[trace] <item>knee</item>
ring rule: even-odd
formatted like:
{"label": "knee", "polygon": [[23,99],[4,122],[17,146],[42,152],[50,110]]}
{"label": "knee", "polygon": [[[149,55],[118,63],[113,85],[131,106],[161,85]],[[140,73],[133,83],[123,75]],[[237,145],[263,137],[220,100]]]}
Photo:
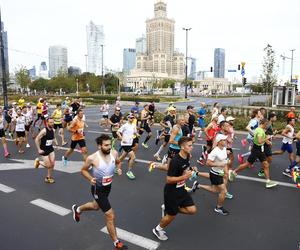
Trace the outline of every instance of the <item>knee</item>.
{"label": "knee", "polygon": [[98,204],[96,203],[94,203],[93,206],[93,210],[98,211],[100,209]]}
{"label": "knee", "polygon": [[112,211],[108,211],[106,214],[106,220],[109,221],[113,221],[115,219],[115,215],[112,209],[110,210]]}
{"label": "knee", "polygon": [[196,214],[197,210],[197,208],[198,207],[194,206],[190,208],[189,213],[192,215]]}

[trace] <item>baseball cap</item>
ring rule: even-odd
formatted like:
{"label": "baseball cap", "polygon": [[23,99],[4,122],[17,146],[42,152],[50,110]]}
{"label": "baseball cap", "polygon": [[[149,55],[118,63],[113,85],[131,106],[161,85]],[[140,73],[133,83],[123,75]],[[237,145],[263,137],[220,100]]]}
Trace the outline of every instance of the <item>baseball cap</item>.
{"label": "baseball cap", "polygon": [[193,109],[195,107],[191,105],[189,105],[188,104],[187,109]]}
{"label": "baseball cap", "polygon": [[120,107],[116,107],[115,109],[116,111],[120,111],[121,110]]}
{"label": "baseball cap", "polygon": [[133,118],[136,117],[132,114],[130,114],[126,117],[129,118]]}
{"label": "baseball cap", "polygon": [[226,118],[226,120],[227,122],[232,121],[236,120],[235,119],[234,117],[230,116]]}
{"label": "baseball cap", "polygon": [[168,111],[176,111],[176,108],[172,106],[171,105],[168,109]]}
{"label": "baseball cap", "polygon": [[215,138],[216,143],[220,142],[222,140],[226,140],[227,138],[228,137],[223,134],[217,134],[216,139]]}

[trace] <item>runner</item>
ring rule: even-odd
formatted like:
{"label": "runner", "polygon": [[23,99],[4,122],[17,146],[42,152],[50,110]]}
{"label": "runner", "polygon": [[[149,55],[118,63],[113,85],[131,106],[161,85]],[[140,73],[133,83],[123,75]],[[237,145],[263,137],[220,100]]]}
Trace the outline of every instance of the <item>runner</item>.
{"label": "runner", "polygon": [[19,107],[22,111],[23,107],[25,107],[25,100],[23,96],[19,98],[21,99],[18,100],[18,109]]}
{"label": "runner", "polygon": [[295,107],[291,107],[289,112],[288,113],[286,117],[288,119],[295,119],[296,118],[295,111],[296,111]]}
{"label": "runner", "polygon": [[18,109],[17,112],[17,116],[15,120],[15,125],[16,123],[15,129],[16,127],[16,133],[17,137],[16,140],[16,144],[18,148],[18,152],[21,154],[25,153],[24,152],[23,145],[25,141],[25,118],[22,114],[22,110],[20,109]]}
{"label": "runner", "polygon": [[33,115],[30,109],[28,111],[28,107],[24,106],[22,110],[22,114],[25,118],[25,140],[26,148],[30,148],[29,139],[29,135],[30,133],[33,138],[31,127],[31,126],[33,122]]}
{"label": "runner", "polygon": [[[161,139],[164,139],[163,143],[160,147],[158,151],[154,154],[154,158],[158,161],[162,161],[161,160],[160,154],[165,147],[167,147],[168,144],[170,139],[171,131],[173,127],[175,124],[176,113],[176,109],[174,107],[170,107],[168,110],[168,113],[160,123],[160,124],[162,128],[161,135],[158,135],[158,141]],[[156,143],[158,144],[158,142]]]}
{"label": "runner", "polygon": [[198,181],[195,181],[192,188],[193,192],[197,189],[202,188],[210,192],[214,193],[218,193],[218,198],[217,205],[214,210],[217,213],[224,215],[228,215],[229,213],[223,206],[226,197],[227,191],[226,184],[224,181],[224,176],[227,171],[228,174],[228,163],[229,161],[226,148],[227,136],[223,134],[218,134],[215,139],[216,147],[211,151],[209,155],[206,163],[211,169],[209,175],[210,180],[212,185],[203,185],[198,183]]}
{"label": "runner", "polygon": [[167,182],[164,188],[164,204],[162,208],[165,214],[158,225],[152,229],[153,234],[160,240],[164,241],[168,239],[165,231],[164,230],[175,218],[178,213],[192,215],[196,213],[197,209],[189,193],[185,189],[184,187],[187,180],[193,176],[193,172],[190,168],[190,160],[189,158],[193,148],[192,142],[192,138],[185,137],[181,137],[178,143],[178,147],[180,148],[180,152],[171,160],[167,176]]}
{"label": "runner", "polygon": [[78,98],[74,99],[71,105],[70,105],[72,109],[73,118],[77,115],[78,111],[80,108],[80,104],[78,99],[76,99]]}
{"label": "runner", "polygon": [[[269,120],[269,123],[266,129],[266,135],[270,137],[270,142],[272,142],[273,138],[278,132],[276,129],[274,132],[273,124],[277,119],[277,117],[275,113],[270,113],[268,120]],[[272,144],[269,144],[269,145],[265,143],[264,146],[264,151],[267,158],[268,163],[271,164],[272,160]],[[264,177],[264,172],[263,168],[259,171],[258,176],[260,177]]]}
{"label": "runner", "polygon": [[145,107],[144,108],[141,113],[141,122],[139,131],[139,135],[142,136],[143,132],[145,131],[147,132],[147,136],[142,144],[143,147],[147,149],[149,148],[148,144],[147,143],[151,137],[152,135],[151,129],[149,124],[151,123],[151,116],[149,110],[149,105],[147,104],[143,106]]}
{"label": "runner", "polygon": [[149,116],[150,114],[149,124],[150,128],[154,123],[154,114],[156,110],[155,108],[155,104],[153,100],[149,105]]}
{"label": "runner", "polygon": [[194,138],[195,130],[194,132],[194,127],[196,119],[194,108],[193,106],[189,105],[187,108],[188,117],[188,121],[189,133],[190,137]]}
{"label": "runner", "polygon": [[265,143],[270,144],[269,140],[270,136],[267,137],[265,133],[265,129],[267,128],[268,124],[269,121],[266,119],[262,119],[259,126],[254,132],[253,142],[253,146],[251,150],[251,154],[249,156],[247,162],[243,163],[244,164],[239,165],[239,167],[232,171],[229,171],[229,180],[232,181],[236,178],[238,172],[242,171],[243,170],[251,165],[258,159],[262,164],[264,170],[266,181],[266,188],[270,188],[274,187],[278,185],[277,182],[273,181],[270,180],[270,166],[267,160],[266,156],[264,152],[264,145]]}
{"label": "runner", "polygon": [[[53,112],[51,116],[53,118],[54,122],[54,131],[56,132],[58,129],[58,133],[61,138],[61,145],[63,146],[67,144],[67,143],[64,138],[64,131],[62,123],[63,117],[62,111],[61,108],[61,104],[57,104],[56,107],[56,108]],[[59,145],[57,140],[55,137],[55,141],[56,145]]]}
{"label": "runner", "polygon": [[8,129],[8,134],[12,140],[13,136],[13,125],[12,121],[13,119],[12,114],[13,110],[12,106],[9,106],[7,111],[5,113],[5,119],[6,123],[5,128],[5,133]]}
{"label": "runner", "polygon": [[108,131],[109,121],[108,122],[109,109],[109,105],[107,100],[105,100],[103,105],[101,105],[100,110],[100,112],[102,112],[103,119],[104,120],[100,121],[100,126],[104,126],[104,131]]}
{"label": "runner", "polygon": [[0,135],[4,151],[4,156],[5,158],[9,157],[10,154],[9,154],[6,140],[4,128],[4,123],[3,110],[0,106]]}
{"label": "runner", "polygon": [[138,137],[137,129],[135,124],[133,124],[133,119],[135,118],[133,114],[129,114],[127,123],[123,124],[119,129],[117,132],[118,137],[121,141],[121,145],[123,150],[121,156],[119,157],[119,161],[122,162],[128,154],[129,158],[128,167],[128,170],[126,174],[129,179],[133,180],[135,179],[135,175],[133,174],[132,169],[134,165],[135,159],[135,152],[133,151],[134,135]]}
{"label": "runner", "polygon": [[204,119],[207,112],[206,110],[206,106],[204,102],[202,102],[200,103],[201,107],[198,112],[198,124],[200,128],[198,136],[198,140],[202,140],[202,138],[201,137],[205,127],[205,121]]}
{"label": "runner", "polygon": [[[104,134],[97,138],[96,141],[98,147],[98,151],[91,155],[87,157],[81,171],[84,177],[90,182],[91,186],[91,191],[94,201],[79,206],[75,204],[72,207],[73,214],[73,218],[75,222],[79,222],[80,220],[81,213],[85,211],[98,211],[100,208],[105,215],[106,222],[106,226],[114,245],[115,250],[124,250],[128,248],[128,247],[118,240],[115,224],[115,215],[113,210],[108,199],[109,194],[111,190],[114,172],[116,165],[118,175],[121,175],[122,173],[120,161],[118,161],[118,155],[116,151],[111,149],[111,138],[107,135]],[[88,172],[92,165],[92,175]]]}
{"label": "runner", "polygon": [[219,103],[217,102],[215,102],[213,106],[212,113],[212,117],[218,116],[219,114]]}
{"label": "runner", "polygon": [[54,134],[53,125],[54,127],[54,122],[53,118],[49,118],[45,121],[47,122],[47,126],[40,131],[35,140],[35,143],[38,150],[38,154],[42,156],[43,160],[41,162],[38,157],[35,159],[34,166],[37,169],[40,165],[46,168],[47,170],[47,175],[45,179],[45,182],[49,184],[53,184],[55,182],[52,176],[55,164],[55,155],[53,146]]}
{"label": "runner", "polygon": [[43,102],[44,102],[43,98],[39,98],[38,102],[36,106],[37,119],[34,122],[33,126],[36,127],[36,124],[40,119],[41,121],[38,127],[39,129],[41,128],[41,124],[43,120],[42,111]]}
{"label": "runner", "polygon": [[217,124],[219,124],[224,121],[226,121],[226,117],[228,112],[226,108],[222,107],[224,108],[221,108],[221,113],[219,114]]}
{"label": "runner", "polygon": [[69,127],[73,119],[73,117],[71,111],[69,107],[68,107],[64,110],[63,123],[63,128]]}
{"label": "runner", "polygon": [[115,108],[120,108],[121,111],[121,98],[119,95],[116,99],[115,106]]}
{"label": "runner", "polygon": [[46,121],[46,119],[49,117],[48,112],[49,108],[47,103],[45,98],[44,100],[43,98],[42,113],[42,118],[45,128],[47,124]]}
{"label": "runner", "polygon": [[241,142],[243,146],[246,146],[247,141],[249,144],[249,152],[242,154],[238,154],[238,160],[241,165],[244,161],[244,159],[245,157],[250,155],[253,143],[253,137],[255,129],[259,127],[259,123],[261,119],[261,114],[259,110],[257,109],[256,109],[252,111],[251,119],[248,124],[246,128],[247,131],[249,132],[246,139],[243,139]]}
{"label": "runner", "polygon": [[72,134],[70,147],[63,157],[62,155],[62,161],[64,166],[67,166],[68,161],[68,157],[72,154],[78,143],[83,157],[84,161],[85,160],[87,156],[87,149],[85,140],[84,129],[84,124],[83,117],[84,113],[82,109],[78,109],[76,117],[73,120],[71,124],[68,129]]}
{"label": "runner", "polygon": [[292,170],[296,165],[295,157],[293,151],[293,141],[295,137],[294,127],[295,125],[295,119],[293,118],[288,118],[287,122],[287,126],[285,128],[282,133],[283,138],[282,141],[282,145],[280,150],[276,151],[273,152],[272,155],[282,155],[286,151],[288,152],[288,156],[290,163],[289,167],[285,169],[282,173],[284,175],[288,177],[292,177],[291,172]]}
{"label": "runner", "polygon": [[115,113],[111,116],[109,120],[109,124],[111,125],[111,130],[113,138],[112,139],[112,149],[114,150],[116,147],[115,143],[116,144],[118,137],[117,132],[120,127],[121,127],[123,120],[123,115],[122,115],[120,107],[115,107]]}
{"label": "runner", "polygon": [[181,137],[183,137],[182,126],[186,123],[185,116],[181,115],[177,118],[176,122],[171,131],[170,139],[169,141],[170,145],[168,151],[168,153],[167,162],[164,158],[161,164],[158,164],[154,162],[150,162],[149,165],[148,171],[151,172],[156,168],[164,171],[168,171],[169,165],[172,158],[180,152],[180,147],[178,143]]}

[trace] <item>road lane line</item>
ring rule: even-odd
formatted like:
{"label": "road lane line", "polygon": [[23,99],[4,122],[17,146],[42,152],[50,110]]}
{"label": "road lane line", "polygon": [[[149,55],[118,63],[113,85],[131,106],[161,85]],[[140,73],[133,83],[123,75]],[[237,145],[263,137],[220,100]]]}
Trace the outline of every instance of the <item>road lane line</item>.
{"label": "road lane line", "polygon": [[30,202],[30,203],[37,206],[62,216],[69,215],[67,214],[71,213],[71,210],[65,208],[58,205],[54,204],[42,199],[37,199]]}
{"label": "road lane line", "polygon": [[[253,181],[257,182],[266,183],[266,180],[265,179],[261,179],[253,177],[245,176],[241,175],[237,175],[236,179],[237,178],[240,179]],[[279,184],[277,185],[288,187],[297,188],[296,185],[296,184],[289,183],[277,181],[275,181]]]}
{"label": "road lane line", "polygon": [[4,192],[5,193],[10,193],[15,191],[15,189],[0,183],[0,191]]}
{"label": "road lane line", "polygon": [[[160,243],[157,242],[152,240],[138,235],[127,231],[119,228],[116,228],[118,238],[143,248],[150,250],[154,250],[158,248],[160,244]],[[108,234],[107,228],[105,227],[103,227],[100,231],[106,234]]]}

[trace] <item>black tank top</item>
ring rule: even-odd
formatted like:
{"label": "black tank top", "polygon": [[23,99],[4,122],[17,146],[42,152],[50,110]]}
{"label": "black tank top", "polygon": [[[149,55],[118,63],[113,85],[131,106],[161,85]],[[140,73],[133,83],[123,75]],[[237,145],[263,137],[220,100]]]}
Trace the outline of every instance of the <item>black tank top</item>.
{"label": "black tank top", "polygon": [[41,138],[41,143],[40,148],[45,151],[53,150],[54,131],[53,129],[49,130],[46,126],[46,135]]}

